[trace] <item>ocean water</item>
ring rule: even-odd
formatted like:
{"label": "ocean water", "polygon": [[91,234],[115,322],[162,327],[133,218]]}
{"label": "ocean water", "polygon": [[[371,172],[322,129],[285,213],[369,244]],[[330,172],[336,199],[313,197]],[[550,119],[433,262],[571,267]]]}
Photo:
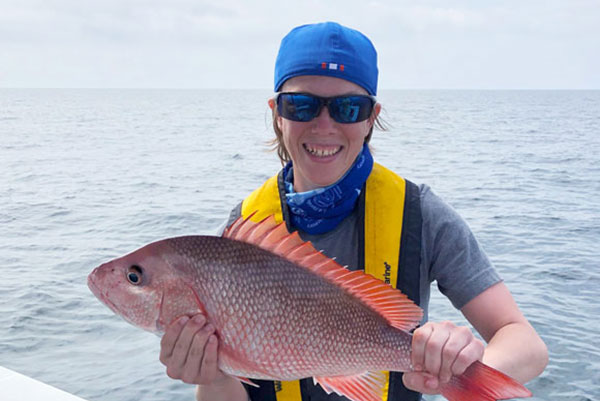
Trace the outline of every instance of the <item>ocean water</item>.
{"label": "ocean water", "polygon": [[[159,360],[159,338],[126,324],[93,297],[86,285],[86,276],[97,265],[157,239],[177,235],[214,233],[236,203],[280,168],[275,154],[267,150],[272,134],[266,101],[270,91],[164,90],[0,90],[0,364],[93,401],[160,400],[193,400],[193,387],[168,378]],[[600,91],[384,91],[379,95],[390,130],[374,134],[375,159],[413,181],[428,184],[465,217],[525,313],[550,348],[550,363],[543,375],[528,384],[536,400],[600,400],[600,246]],[[434,289],[430,319],[465,322],[461,315]]]}

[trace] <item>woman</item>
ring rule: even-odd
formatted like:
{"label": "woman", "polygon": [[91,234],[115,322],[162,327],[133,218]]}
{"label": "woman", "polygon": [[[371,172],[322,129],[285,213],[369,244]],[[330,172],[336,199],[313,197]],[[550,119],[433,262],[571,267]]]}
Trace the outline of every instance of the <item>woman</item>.
{"label": "woman", "polygon": [[[482,343],[466,328],[448,322],[424,324],[414,331],[411,356],[414,371],[403,375],[392,373],[388,381],[389,400],[419,400],[420,393],[437,394],[441,384],[462,373],[472,362],[480,360],[524,383],[539,375],[547,364],[547,351],[543,342],[519,310],[510,293],[477,243],[465,222],[426,186],[417,186],[372,161],[368,144],[382,106],[374,101],[377,89],[377,54],[369,39],[359,32],[335,23],[298,26],[282,40],[275,68],[275,97],[267,101],[273,113],[278,155],[286,167],[234,209],[229,223],[242,214],[246,218],[254,209],[284,219],[289,230],[298,230],[301,236],[350,269],[362,268],[399,288],[425,310],[425,323],[430,282],[436,280],[440,289],[463,314],[488,344]],[[178,319],[169,327],[161,342],[161,359],[170,377],[198,385],[197,400],[281,400],[281,383],[262,383],[260,389],[246,388],[237,379],[224,375],[217,367],[217,340],[212,326],[201,316]],[[334,394],[329,396],[306,380],[294,385],[304,399],[319,400],[341,399]]]}

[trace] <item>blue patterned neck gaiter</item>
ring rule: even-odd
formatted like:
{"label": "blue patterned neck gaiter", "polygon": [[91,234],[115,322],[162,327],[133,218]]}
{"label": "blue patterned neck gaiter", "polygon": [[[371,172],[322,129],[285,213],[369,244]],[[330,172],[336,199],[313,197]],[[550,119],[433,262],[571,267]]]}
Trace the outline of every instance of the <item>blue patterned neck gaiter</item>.
{"label": "blue patterned neck gaiter", "polygon": [[295,193],[293,187],[293,166],[291,161],[284,167],[283,172],[286,196],[286,200],[289,207],[292,223],[296,227],[310,234],[321,234],[332,230],[346,217],[351,213],[373,166],[373,159],[366,143],[352,166],[340,180],[329,186],[305,192]]}

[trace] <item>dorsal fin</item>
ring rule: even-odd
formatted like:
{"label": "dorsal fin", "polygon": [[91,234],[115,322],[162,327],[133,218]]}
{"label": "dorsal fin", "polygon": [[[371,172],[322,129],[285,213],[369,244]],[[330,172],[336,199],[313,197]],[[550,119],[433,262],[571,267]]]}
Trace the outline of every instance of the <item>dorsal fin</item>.
{"label": "dorsal fin", "polygon": [[289,234],[284,222],[277,224],[274,217],[270,216],[257,223],[249,220],[254,213],[246,219],[240,217],[223,233],[223,237],[253,244],[289,260],[323,277],[341,287],[364,302],[388,321],[391,326],[407,331],[413,329],[421,321],[423,311],[400,291],[381,281],[361,271],[349,271],[330,258],[315,249],[310,242],[304,242],[296,232]]}

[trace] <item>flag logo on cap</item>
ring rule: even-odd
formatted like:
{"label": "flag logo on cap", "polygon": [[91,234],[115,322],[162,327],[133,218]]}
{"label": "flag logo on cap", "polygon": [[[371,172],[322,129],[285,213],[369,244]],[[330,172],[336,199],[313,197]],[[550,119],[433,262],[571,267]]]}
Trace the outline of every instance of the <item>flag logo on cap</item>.
{"label": "flag logo on cap", "polygon": [[321,68],[324,69],[335,70],[344,71],[344,64],[330,63],[323,62],[322,64],[321,62]]}

